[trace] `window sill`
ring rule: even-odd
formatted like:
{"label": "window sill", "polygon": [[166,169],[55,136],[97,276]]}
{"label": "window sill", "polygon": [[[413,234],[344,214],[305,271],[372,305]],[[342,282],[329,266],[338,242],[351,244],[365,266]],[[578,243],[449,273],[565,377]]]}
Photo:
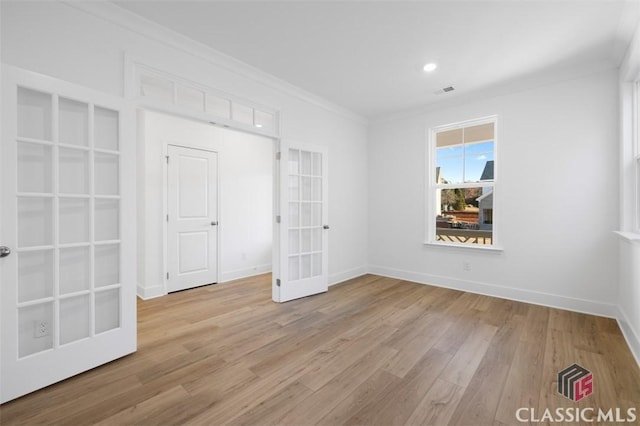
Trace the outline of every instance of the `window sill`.
{"label": "window sill", "polygon": [[624,240],[628,241],[632,243],[640,244],[640,234],[638,233],[630,232],[618,231],[614,231],[614,233]]}
{"label": "window sill", "polygon": [[422,243],[426,246],[451,248],[456,249],[471,250],[485,252],[489,252],[499,254],[505,250],[502,247],[493,245],[489,246],[488,245],[468,244],[459,244],[436,242],[430,242],[429,241]]}

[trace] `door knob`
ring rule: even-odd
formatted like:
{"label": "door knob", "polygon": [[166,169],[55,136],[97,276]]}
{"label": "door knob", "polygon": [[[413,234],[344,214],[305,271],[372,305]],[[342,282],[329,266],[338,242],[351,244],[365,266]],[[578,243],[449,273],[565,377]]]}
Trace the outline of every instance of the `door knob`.
{"label": "door knob", "polygon": [[324,224],[323,229],[327,230],[330,229],[329,225],[325,225]]}
{"label": "door knob", "polygon": [[9,247],[5,246],[0,246],[0,258],[8,256],[11,254],[11,250]]}

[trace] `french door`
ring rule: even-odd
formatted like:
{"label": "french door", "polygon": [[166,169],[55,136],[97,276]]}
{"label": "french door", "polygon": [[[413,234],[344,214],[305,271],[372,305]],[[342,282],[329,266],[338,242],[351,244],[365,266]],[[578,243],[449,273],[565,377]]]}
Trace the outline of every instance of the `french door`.
{"label": "french door", "polygon": [[168,150],[168,251],[168,270],[167,291],[171,292],[217,282],[218,212],[218,157],[216,152],[169,145]]}
{"label": "french door", "polygon": [[328,210],[327,159],[326,148],[306,145],[291,144],[281,152],[280,167],[280,210],[282,219],[280,224],[279,279],[275,280],[273,287],[273,301],[282,302],[328,291]]}
{"label": "french door", "polygon": [[136,346],[135,263],[135,141],[124,137],[125,104],[120,99],[38,74],[6,66],[3,70],[2,93],[2,139],[0,147],[1,182],[0,245],[4,247],[0,261],[1,355],[0,366],[0,402],[7,401],[135,351]]}

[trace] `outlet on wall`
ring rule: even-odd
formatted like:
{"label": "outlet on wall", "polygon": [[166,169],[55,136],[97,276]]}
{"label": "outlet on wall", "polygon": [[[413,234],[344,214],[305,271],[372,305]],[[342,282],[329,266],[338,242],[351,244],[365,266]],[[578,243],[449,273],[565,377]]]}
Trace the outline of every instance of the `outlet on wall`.
{"label": "outlet on wall", "polygon": [[34,321],[34,336],[35,338],[39,338],[47,336],[50,334],[50,329],[49,322],[45,320],[42,320],[38,321]]}

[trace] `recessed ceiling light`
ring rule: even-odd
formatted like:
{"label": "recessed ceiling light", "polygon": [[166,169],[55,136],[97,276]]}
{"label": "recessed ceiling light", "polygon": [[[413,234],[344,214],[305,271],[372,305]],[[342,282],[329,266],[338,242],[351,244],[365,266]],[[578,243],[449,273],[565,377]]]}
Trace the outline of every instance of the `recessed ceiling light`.
{"label": "recessed ceiling light", "polygon": [[423,68],[425,72],[430,72],[434,71],[437,67],[437,64],[433,63],[427,63]]}

